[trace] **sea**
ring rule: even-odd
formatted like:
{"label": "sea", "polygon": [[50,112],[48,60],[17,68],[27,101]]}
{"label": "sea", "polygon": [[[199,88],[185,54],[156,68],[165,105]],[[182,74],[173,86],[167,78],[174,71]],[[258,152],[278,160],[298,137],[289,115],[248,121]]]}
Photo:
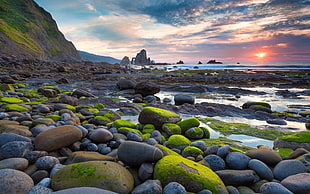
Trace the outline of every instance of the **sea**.
{"label": "sea", "polygon": [[273,62],[273,63],[269,62],[263,63],[242,63],[238,64],[234,63],[212,64],[208,64],[206,63],[200,64],[192,62],[188,63],[180,64],[173,63],[164,65],[154,65],[142,66],[130,65],[131,68],[138,69],[144,68],[155,69],[164,69],[168,71],[181,70],[225,70],[246,71],[280,71],[301,70],[310,70],[310,62],[300,62],[296,63],[292,62],[285,62],[277,63]]}

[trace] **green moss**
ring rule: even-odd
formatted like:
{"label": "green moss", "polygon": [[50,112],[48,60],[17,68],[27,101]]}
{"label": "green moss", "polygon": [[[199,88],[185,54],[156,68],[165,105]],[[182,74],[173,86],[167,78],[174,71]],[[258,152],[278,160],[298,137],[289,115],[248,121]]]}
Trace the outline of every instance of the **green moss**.
{"label": "green moss", "polygon": [[290,153],[291,154],[293,151],[295,151],[289,148],[276,148],[275,151],[279,153],[278,154],[282,157],[288,157]]}
{"label": "green moss", "polygon": [[194,146],[188,146],[181,152],[186,153],[198,155],[203,154],[203,151],[200,149]]}
{"label": "green moss", "polygon": [[55,121],[59,121],[61,118],[61,116],[57,115],[48,115],[44,118],[49,118]]}
{"label": "green moss", "polygon": [[118,119],[113,122],[113,126],[118,129],[118,128],[123,127],[136,128],[136,125],[127,120]]}
{"label": "green moss", "polygon": [[169,134],[167,135],[180,134],[182,133],[181,127],[179,125],[170,123],[167,123],[163,124],[162,129],[167,133]]}
{"label": "green moss", "polygon": [[266,108],[271,109],[271,105],[269,103],[263,102],[252,102],[255,103],[254,107],[255,105]]}
{"label": "green moss", "polygon": [[285,136],[284,136],[277,138],[288,142],[305,143],[310,143],[310,131],[300,131],[302,132],[297,132],[293,134]]}
{"label": "green moss", "polygon": [[187,118],[189,119],[185,119],[177,123],[178,126],[179,124],[180,128],[181,126],[182,132],[184,132],[188,129],[194,127],[199,127],[200,123],[200,121],[196,118]]}
{"label": "green moss", "polygon": [[200,127],[198,128],[202,129],[204,133],[204,137],[206,138],[210,138],[210,132],[208,128],[206,127]]}
{"label": "green moss", "polygon": [[184,136],[182,135],[172,135],[172,137],[171,135],[166,143],[167,146],[171,145],[176,146],[184,145],[188,145],[192,142]]}
{"label": "green moss", "polygon": [[71,173],[77,172],[78,176],[95,176],[96,168],[95,166],[86,166],[88,165],[81,166],[81,164],[79,163],[75,164],[74,163],[71,167]]}
{"label": "green moss", "polygon": [[10,91],[14,92],[15,91],[14,87],[10,84],[6,84],[4,85],[0,84],[0,91]]}
{"label": "green moss", "polygon": [[18,104],[23,103],[23,100],[19,99],[20,98],[10,97],[2,97],[1,96],[0,101],[3,102],[11,104]]}
{"label": "green moss", "polygon": [[66,108],[74,112],[76,111],[76,108],[73,106],[68,104],[64,105],[66,106]]}
{"label": "green moss", "polygon": [[202,135],[204,133],[202,129],[198,127],[192,127],[194,128],[190,128],[194,130],[188,130],[184,133],[186,134],[197,135]]}
{"label": "green moss", "polygon": [[160,144],[156,144],[155,147],[159,148],[164,154],[164,156],[170,155],[174,155],[181,156],[179,154],[172,150],[168,148],[167,147]]}
{"label": "green moss", "polygon": [[149,133],[145,133],[147,134],[143,134],[142,137],[143,140],[148,139],[150,138],[151,134]]}
{"label": "green moss", "polygon": [[134,131],[140,134],[141,136],[142,134],[140,130],[139,132],[139,130],[127,127],[122,127],[118,128],[118,130],[121,134],[122,132],[126,134],[130,131]]}
{"label": "green moss", "polygon": [[23,93],[25,97],[32,98],[38,97],[39,96],[37,90],[38,89],[29,89],[21,88],[16,91],[21,92]]}
{"label": "green moss", "polygon": [[25,112],[29,112],[29,110],[25,107],[19,105],[13,104],[9,104],[11,105],[6,105],[5,110],[8,111],[14,111]]}
{"label": "green moss", "polygon": [[[192,192],[198,192],[204,189],[208,189],[213,193],[218,193],[222,190],[226,190],[225,186],[217,174],[207,167],[196,162],[187,159],[180,156],[173,155],[165,156],[157,162],[154,168],[154,174],[153,179],[158,179],[164,186],[171,182],[178,182],[186,187],[187,191]],[[195,187],[191,186],[191,184],[195,184]]]}
{"label": "green moss", "polygon": [[207,147],[210,147],[216,145],[218,146],[229,145],[234,148],[243,151],[245,151],[253,149],[253,148],[248,146],[242,145],[242,142],[240,141],[229,139],[225,137],[218,137],[220,138],[203,139],[200,140],[205,142]]}
{"label": "green moss", "polygon": [[276,129],[262,129],[250,127],[248,124],[240,123],[229,123],[223,122],[219,120],[210,118],[209,118],[202,119],[202,123],[203,122],[210,126],[213,130],[218,131],[219,131],[224,135],[239,134],[243,134],[266,139],[273,140],[277,138],[285,135],[292,134],[292,132],[287,132],[279,131]]}
{"label": "green moss", "polygon": [[144,133],[151,133],[155,130],[155,126],[152,124],[148,124],[144,125],[142,132],[142,133],[146,134]]}
{"label": "green moss", "polygon": [[103,116],[97,116],[93,118],[96,120],[103,121],[111,122],[110,118]]}
{"label": "green moss", "polygon": [[162,117],[175,117],[179,118],[181,117],[177,114],[173,112],[163,109],[152,107],[144,107],[142,111],[151,112],[153,112],[161,116]]}
{"label": "green moss", "polygon": [[43,89],[56,89],[58,87],[54,86],[42,86],[41,88],[40,86],[38,90]]}
{"label": "green moss", "polygon": [[109,110],[108,113],[104,114],[105,117],[111,118],[115,118],[115,116],[113,112],[112,114]]}
{"label": "green moss", "polygon": [[99,110],[104,108],[105,106],[101,103],[99,103],[94,106],[94,107],[98,109]]}
{"label": "green moss", "polygon": [[88,108],[88,112],[95,114],[99,113],[99,110],[96,108]]}

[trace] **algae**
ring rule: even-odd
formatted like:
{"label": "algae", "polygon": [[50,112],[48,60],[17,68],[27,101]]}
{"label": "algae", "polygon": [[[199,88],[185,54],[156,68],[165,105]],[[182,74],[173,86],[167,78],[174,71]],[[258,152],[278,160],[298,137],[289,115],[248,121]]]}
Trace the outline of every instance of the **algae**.
{"label": "algae", "polygon": [[296,132],[290,135],[284,136],[277,138],[288,142],[305,143],[310,143],[310,131],[303,131],[299,132]]}
{"label": "algae", "polygon": [[177,123],[178,126],[179,124],[180,128],[181,126],[182,132],[184,132],[188,129],[194,127],[199,127],[200,123],[200,121],[196,118],[187,118],[189,119],[185,119]]}
{"label": "algae", "polygon": [[2,97],[1,96],[0,101],[3,102],[11,104],[18,104],[23,103],[23,100],[19,99],[20,98],[10,97]]}
{"label": "algae", "polygon": [[188,145],[192,142],[184,136],[182,135],[172,135],[172,137],[171,135],[166,143],[167,146],[171,145],[175,146],[179,146]]}
{"label": "algae", "polygon": [[175,113],[164,109],[152,107],[144,107],[142,111],[151,112],[152,112],[156,113],[162,117],[175,117],[180,118],[180,115],[179,115]]}
{"label": "algae", "polygon": [[136,124],[134,124],[127,120],[118,119],[113,122],[113,126],[118,129],[118,128],[123,127],[127,127],[136,129],[134,128],[136,128]]}
{"label": "algae", "polygon": [[14,111],[25,112],[29,112],[29,110],[25,107],[15,104],[8,104],[10,105],[6,105],[5,110],[8,111]]}

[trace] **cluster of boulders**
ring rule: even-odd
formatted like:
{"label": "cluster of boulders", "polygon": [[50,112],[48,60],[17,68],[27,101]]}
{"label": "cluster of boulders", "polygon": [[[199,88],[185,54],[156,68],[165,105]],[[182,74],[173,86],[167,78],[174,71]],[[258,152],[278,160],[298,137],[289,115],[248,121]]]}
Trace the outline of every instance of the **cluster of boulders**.
{"label": "cluster of boulders", "polygon": [[[310,174],[309,147],[302,148],[302,144],[286,157],[281,157],[276,151],[264,146],[244,152],[228,145],[206,145],[210,136],[208,128],[200,126],[200,121],[196,118],[182,119],[180,115],[164,109],[146,106],[139,112],[138,123],[123,120],[120,114],[112,110],[106,109],[103,104],[96,104],[88,106],[78,106],[76,99],[81,98],[94,98],[89,92],[82,90],[74,90],[69,94],[61,94],[56,87],[43,87],[38,89],[40,93],[50,97],[49,103],[40,103],[20,94],[13,97],[6,93],[0,99],[0,180],[1,190],[5,193],[92,193],[184,193],[188,192],[201,193],[235,193],[250,192],[273,193],[305,193],[309,191]],[[309,133],[305,132],[301,139],[298,134],[292,138],[296,142],[309,143]],[[281,139],[288,142],[290,137]]]}

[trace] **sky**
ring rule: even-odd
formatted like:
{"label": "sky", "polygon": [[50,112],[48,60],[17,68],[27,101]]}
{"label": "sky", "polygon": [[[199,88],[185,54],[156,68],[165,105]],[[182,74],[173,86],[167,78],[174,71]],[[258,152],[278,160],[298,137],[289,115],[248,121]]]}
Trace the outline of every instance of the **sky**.
{"label": "sky", "polygon": [[295,62],[302,61],[310,64],[310,0],[33,0],[50,13],[56,22],[60,30],[68,40],[72,41],[77,49],[91,53],[121,59],[125,56],[134,57],[140,50],[145,49],[149,57],[156,62],[167,62],[172,63],[182,60],[186,62],[196,62],[200,61],[204,63],[211,59],[215,59],[218,61],[234,63],[240,62]]}

